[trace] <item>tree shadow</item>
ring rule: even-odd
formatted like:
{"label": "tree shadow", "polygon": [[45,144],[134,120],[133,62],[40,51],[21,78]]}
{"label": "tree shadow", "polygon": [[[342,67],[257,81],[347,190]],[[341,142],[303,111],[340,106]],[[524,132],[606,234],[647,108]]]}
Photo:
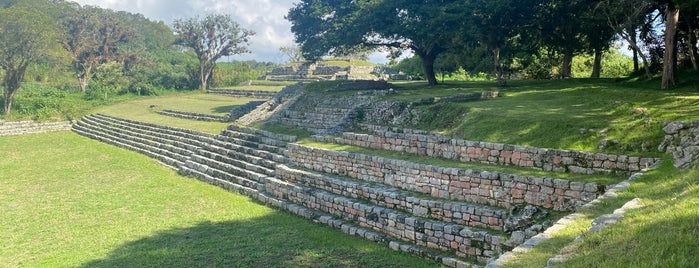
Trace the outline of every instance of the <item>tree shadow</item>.
{"label": "tree shadow", "polygon": [[229,113],[235,108],[240,106],[242,105],[225,105],[227,106],[222,106],[214,107],[210,110],[214,113]]}
{"label": "tree shadow", "polygon": [[256,267],[415,267],[434,266],[438,264],[414,256],[392,251],[385,246],[347,235],[323,225],[310,223],[306,220],[284,212],[275,212],[264,216],[246,221],[202,222],[192,227],[166,230],[147,237],[123,244],[111,252],[106,258],[85,263],[81,267]]}

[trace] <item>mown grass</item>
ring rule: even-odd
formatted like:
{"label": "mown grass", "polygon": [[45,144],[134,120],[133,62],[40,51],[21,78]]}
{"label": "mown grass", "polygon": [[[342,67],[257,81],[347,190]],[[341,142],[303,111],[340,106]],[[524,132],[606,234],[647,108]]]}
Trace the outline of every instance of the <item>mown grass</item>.
{"label": "mown grass", "polygon": [[0,137],[0,150],[4,155],[0,162],[0,267],[424,267],[437,266],[434,262],[409,255],[391,251],[385,246],[347,235],[326,226],[312,223],[300,217],[266,207],[240,195],[180,175],[145,156],[85,138],[69,132],[6,137]]}
{"label": "mown grass", "polygon": [[[699,167],[684,172],[676,169],[667,161],[662,167],[647,173],[632,183],[628,190],[620,193],[618,198],[605,200],[593,209],[582,209],[578,212],[585,215],[551,238],[543,242],[528,253],[520,254],[504,267],[545,267],[548,259],[560,253],[563,247],[569,244],[577,237],[582,237],[581,242],[573,244],[573,257],[556,267],[692,267],[699,263],[699,243],[696,239],[699,235]],[[633,198],[641,198],[642,208],[629,210],[619,222],[595,233],[586,233],[593,219],[602,215],[611,213]]]}
{"label": "mown grass", "polygon": [[600,141],[604,139],[616,140],[621,143],[603,151],[615,153],[651,155],[664,136],[662,128],[667,122],[699,119],[699,86],[691,80],[673,90],[660,90],[651,82],[618,81],[613,79],[601,80],[572,79],[568,80],[528,81],[510,81],[507,87],[497,87],[491,82],[452,82],[434,87],[426,87],[421,82],[397,84],[397,95],[385,97],[391,99],[410,101],[437,96],[486,91],[500,91],[504,97],[475,102],[439,104],[417,107],[425,113],[419,124],[411,127],[442,132],[447,135],[473,140],[576,150],[597,151]]}
{"label": "mown grass", "polygon": [[244,98],[240,98],[214,94],[194,93],[163,96],[145,99],[141,99],[123,102],[95,110],[95,112],[107,114],[129,119],[158,124],[186,128],[213,134],[219,134],[229,123],[196,121],[157,114],[155,111],[161,109],[168,109],[180,111],[219,115],[224,115],[229,113],[235,107],[256,99]]}

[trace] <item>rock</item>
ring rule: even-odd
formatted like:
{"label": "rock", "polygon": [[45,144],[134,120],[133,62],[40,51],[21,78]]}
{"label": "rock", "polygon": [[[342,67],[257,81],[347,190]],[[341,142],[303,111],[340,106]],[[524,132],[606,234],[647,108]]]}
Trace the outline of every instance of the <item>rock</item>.
{"label": "rock", "polygon": [[682,129],[685,128],[685,123],[683,122],[678,122],[674,123],[670,123],[666,125],[663,129],[665,132],[665,133],[669,135],[676,134]]}
{"label": "rock", "polygon": [[598,147],[599,150],[603,150],[617,145],[619,144],[619,141],[615,140],[611,140],[603,139],[605,140],[601,140]]}
{"label": "rock", "polygon": [[510,212],[510,216],[505,220],[504,225],[504,231],[507,232],[519,231],[524,230],[529,227],[535,220],[540,219],[546,216],[547,212],[530,205],[528,205],[520,210],[516,206],[511,208]]}

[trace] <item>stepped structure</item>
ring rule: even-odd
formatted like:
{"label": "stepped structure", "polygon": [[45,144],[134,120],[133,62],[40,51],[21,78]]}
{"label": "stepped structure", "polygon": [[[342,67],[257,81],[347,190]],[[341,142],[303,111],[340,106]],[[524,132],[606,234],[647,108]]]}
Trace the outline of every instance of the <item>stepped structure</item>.
{"label": "stepped structure", "polygon": [[94,114],[83,118],[72,127],[75,132],[85,136],[149,155],[183,174],[251,197],[263,203],[339,229],[348,234],[385,244],[390,248],[423,256],[453,267],[468,267],[474,264],[482,264],[502,254],[543,230],[546,224],[541,222],[549,210],[570,211],[596,198],[605,189],[601,185],[563,180],[492,172],[439,167],[374,156],[312,148],[295,144],[296,137],[232,125],[217,135],[129,120],[101,114]]}
{"label": "stepped structure", "polygon": [[0,136],[20,135],[27,134],[49,132],[53,131],[70,130],[72,122],[67,121],[61,122],[53,122],[41,123],[33,121],[4,121],[0,120]]}
{"label": "stepped structure", "polygon": [[[398,72],[393,70],[388,70],[382,67],[376,66],[352,66],[350,60],[348,66],[344,66],[329,65],[324,62],[296,64],[278,67],[267,73],[266,75],[259,78],[260,80],[281,81],[305,81],[350,80],[371,80],[390,79],[392,74]],[[401,76],[395,76],[397,79]]]}

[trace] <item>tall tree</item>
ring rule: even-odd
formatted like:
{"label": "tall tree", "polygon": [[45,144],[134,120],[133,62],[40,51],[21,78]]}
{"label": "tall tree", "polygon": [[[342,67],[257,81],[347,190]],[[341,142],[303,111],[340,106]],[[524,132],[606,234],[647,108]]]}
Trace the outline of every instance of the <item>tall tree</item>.
{"label": "tall tree", "polygon": [[[647,58],[639,43],[637,29],[638,25],[644,24],[646,15],[653,11],[651,0],[605,0],[597,4],[594,10],[597,13],[607,21],[608,26],[615,30],[616,33],[629,43],[634,53],[634,58],[639,57],[641,58],[647,79],[652,78],[649,63]],[[637,64],[635,61],[635,69],[638,69]]]}
{"label": "tall tree", "polygon": [[132,30],[124,25],[122,21],[118,19],[112,11],[88,6],[76,9],[73,14],[62,21],[63,32],[62,45],[70,54],[72,58],[71,67],[75,72],[78,79],[80,90],[85,92],[90,81],[94,76],[94,71],[99,65],[115,61],[123,61],[124,57],[121,53],[120,46],[131,41],[136,37],[136,33]]}
{"label": "tall tree", "polygon": [[665,48],[663,58],[663,68],[661,84],[661,89],[666,89],[676,84],[675,77],[675,71],[677,63],[676,53],[677,39],[677,30],[680,12],[680,6],[674,1],[666,0],[660,2],[665,4],[664,18],[665,24],[664,40]]}
{"label": "tall tree", "polygon": [[255,34],[253,31],[241,28],[237,22],[229,15],[210,14],[202,18],[197,17],[184,20],[177,20],[172,24],[177,37],[175,43],[184,47],[191,48],[199,60],[200,89],[206,91],[208,82],[216,65],[216,61],[222,57],[249,52],[247,46],[250,38]]}
{"label": "tall tree", "polygon": [[28,8],[13,8],[0,9],[0,68],[4,70],[3,87],[4,113],[9,114],[11,110],[14,96],[20,87],[29,64],[45,57],[51,45],[56,42],[54,35],[56,31],[56,26],[50,18],[37,10]]}
{"label": "tall tree", "polygon": [[501,0],[497,1],[483,0],[473,1],[472,10],[475,15],[471,17],[474,19],[473,25],[478,33],[478,40],[492,52],[494,65],[498,84],[504,84],[504,74],[501,59],[502,51],[511,46],[515,38],[522,37],[531,25],[535,8],[541,0]]}
{"label": "tall tree", "polygon": [[538,30],[538,41],[543,45],[562,55],[562,59],[559,76],[565,78],[571,77],[572,72],[572,61],[575,54],[584,51],[587,47],[589,38],[586,34],[586,27],[592,27],[585,18],[584,14],[593,7],[593,1],[581,0],[557,0],[553,1],[546,1],[537,6],[536,19]]}
{"label": "tall tree", "polygon": [[459,46],[462,40],[467,39],[462,34],[466,18],[470,13],[466,7],[467,1],[446,0],[428,1],[394,0],[340,1],[304,0],[295,5],[288,13],[287,18],[293,24],[291,29],[295,36],[296,42],[300,44],[305,58],[315,60],[325,55],[341,53],[358,47],[379,48],[392,48],[400,50],[410,50],[421,59],[426,79],[430,85],[437,85],[434,67],[435,61],[439,55],[452,48]]}

